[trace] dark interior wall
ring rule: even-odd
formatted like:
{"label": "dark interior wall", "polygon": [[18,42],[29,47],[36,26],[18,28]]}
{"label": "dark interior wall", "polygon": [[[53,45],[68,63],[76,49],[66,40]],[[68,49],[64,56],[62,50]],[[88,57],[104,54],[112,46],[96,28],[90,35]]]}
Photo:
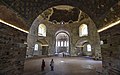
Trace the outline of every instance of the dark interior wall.
{"label": "dark interior wall", "polygon": [[22,75],[24,66],[24,62],[26,49],[26,44],[25,46],[24,41],[26,41],[26,36],[27,34],[17,30],[4,24],[0,23],[0,75]]}
{"label": "dark interior wall", "polygon": [[48,55],[48,46],[42,46],[42,55]]}
{"label": "dark interior wall", "polygon": [[101,39],[101,41],[102,39],[104,43],[105,44],[101,45],[102,49],[103,67],[104,70],[103,70],[105,74],[105,75],[109,75],[107,74],[112,75],[120,75],[120,24],[118,25],[113,27],[107,30],[100,33]]}

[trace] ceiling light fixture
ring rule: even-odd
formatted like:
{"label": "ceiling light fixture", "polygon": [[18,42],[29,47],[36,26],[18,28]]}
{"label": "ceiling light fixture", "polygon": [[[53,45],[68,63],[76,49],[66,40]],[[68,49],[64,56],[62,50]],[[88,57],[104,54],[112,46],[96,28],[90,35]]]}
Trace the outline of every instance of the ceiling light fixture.
{"label": "ceiling light fixture", "polygon": [[6,22],[0,19],[0,22],[5,24],[16,29],[26,33],[30,33],[29,32],[16,26]]}
{"label": "ceiling light fixture", "polygon": [[98,30],[97,32],[101,32],[105,30],[107,30],[107,29],[119,24],[120,22],[120,20],[119,20],[115,22],[110,24],[111,25],[109,25]]}

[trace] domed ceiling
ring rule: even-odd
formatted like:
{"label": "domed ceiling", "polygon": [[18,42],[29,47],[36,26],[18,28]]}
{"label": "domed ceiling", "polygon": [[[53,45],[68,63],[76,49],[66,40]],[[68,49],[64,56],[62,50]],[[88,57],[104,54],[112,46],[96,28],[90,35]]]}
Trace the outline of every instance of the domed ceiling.
{"label": "domed ceiling", "polygon": [[83,18],[88,17],[87,15],[77,8],[70,6],[62,5],[58,5],[60,6],[56,6],[48,9],[44,11],[41,15],[44,19],[46,19],[51,22],[58,23],[62,23],[60,22],[67,23],[71,23],[76,22],[83,19]]}

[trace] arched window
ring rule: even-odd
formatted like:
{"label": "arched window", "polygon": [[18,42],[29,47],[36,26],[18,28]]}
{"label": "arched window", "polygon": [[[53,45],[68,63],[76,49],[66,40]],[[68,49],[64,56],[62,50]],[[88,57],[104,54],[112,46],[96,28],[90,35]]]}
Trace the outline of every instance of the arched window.
{"label": "arched window", "polygon": [[68,40],[66,45],[69,46],[69,43]]}
{"label": "arched window", "polygon": [[67,42],[65,40],[64,45],[66,48],[67,46]]}
{"label": "arched window", "polygon": [[101,45],[105,44],[104,43],[101,39],[100,44]]}
{"label": "arched window", "polygon": [[91,49],[91,45],[89,43],[87,46],[87,51],[89,51],[90,53]]}
{"label": "arched window", "polygon": [[86,24],[82,24],[79,28],[79,35],[80,37],[84,36],[88,36],[88,28]]}
{"label": "arched window", "polygon": [[38,44],[35,44],[34,49],[36,51],[38,51]]}
{"label": "arched window", "polygon": [[58,41],[56,41],[56,46],[58,46]]}
{"label": "arched window", "polygon": [[60,41],[58,41],[58,46],[57,44],[58,48],[60,45]]}
{"label": "arched window", "polygon": [[63,47],[63,41],[61,41],[61,47]]}
{"label": "arched window", "polygon": [[40,24],[38,28],[38,36],[44,36],[45,38],[46,34],[46,26],[44,24]]}

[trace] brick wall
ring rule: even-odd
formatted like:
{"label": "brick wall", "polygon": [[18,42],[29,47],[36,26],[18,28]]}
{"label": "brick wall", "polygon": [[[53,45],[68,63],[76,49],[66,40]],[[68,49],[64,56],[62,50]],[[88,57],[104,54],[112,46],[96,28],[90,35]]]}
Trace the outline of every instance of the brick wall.
{"label": "brick wall", "polygon": [[101,41],[102,39],[104,43],[101,47],[102,47],[102,53],[103,63],[103,67],[104,75],[120,75],[120,35],[119,31],[120,29],[120,25],[116,25],[118,26],[114,26],[114,27],[107,30],[101,33],[100,32],[101,37]]}
{"label": "brick wall", "polygon": [[22,32],[8,26],[1,23],[0,24],[0,75],[22,75],[24,66],[24,61],[26,49],[26,44],[25,46],[24,41],[26,41],[26,34]]}

